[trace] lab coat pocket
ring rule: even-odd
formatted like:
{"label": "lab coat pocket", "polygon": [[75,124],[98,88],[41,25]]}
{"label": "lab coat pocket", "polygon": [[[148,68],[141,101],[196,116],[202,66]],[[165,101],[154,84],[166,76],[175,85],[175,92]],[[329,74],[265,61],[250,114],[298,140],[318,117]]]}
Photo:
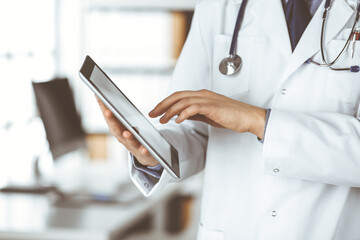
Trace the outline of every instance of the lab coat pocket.
{"label": "lab coat pocket", "polygon": [[219,230],[211,230],[204,227],[202,223],[200,223],[197,239],[198,240],[223,240],[224,238],[224,232]]}
{"label": "lab coat pocket", "polygon": [[255,37],[251,36],[246,36],[238,37],[237,42],[237,47],[236,52],[242,59],[242,67],[240,71],[231,76],[226,76],[219,72],[219,65],[222,60],[229,55],[229,51],[231,43],[231,37],[227,35],[216,35],[214,41],[213,63],[212,72],[212,91],[216,92],[223,95],[234,98],[245,93],[249,91],[249,84],[251,76],[252,63],[253,57],[253,51],[254,41]]}
{"label": "lab coat pocket", "polygon": [[[360,97],[360,73],[358,73],[347,71],[335,71],[327,68],[326,75],[326,93],[328,97],[348,106],[351,114],[351,111],[355,110],[355,106],[359,103]],[[354,47],[354,57],[352,58],[351,54],[352,42],[349,46],[344,53],[339,59],[333,66],[335,68],[349,68],[355,65],[360,65],[360,41],[356,41]],[[332,40],[326,47],[325,51],[328,63],[329,62],[333,61],[338,55],[346,44],[346,40]]]}

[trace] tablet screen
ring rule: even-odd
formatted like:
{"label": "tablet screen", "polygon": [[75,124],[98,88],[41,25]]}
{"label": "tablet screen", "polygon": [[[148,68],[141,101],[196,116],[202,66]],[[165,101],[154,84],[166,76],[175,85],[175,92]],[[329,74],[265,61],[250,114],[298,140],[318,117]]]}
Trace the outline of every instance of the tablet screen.
{"label": "tablet screen", "polygon": [[165,140],[160,133],[149,121],[131,102],[98,66],[93,61],[92,68],[90,67],[85,68],[87,61],[91,60],[88,56],[81,71],[80,71],[84,76],[102,96],[126,122],[133,128],[146,143],[171,169],[177,173],[179,173],[178,158],[176,149]]}

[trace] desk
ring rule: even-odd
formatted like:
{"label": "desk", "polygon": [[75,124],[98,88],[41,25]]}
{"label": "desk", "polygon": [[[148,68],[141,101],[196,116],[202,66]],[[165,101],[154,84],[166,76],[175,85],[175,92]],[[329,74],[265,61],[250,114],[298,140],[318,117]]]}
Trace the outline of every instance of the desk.
{"label": "desk", "polygon": [[170,184],[165,190],[150,198],[138,201],[133,204],[115,205],[90,204],[79,208],[56,207],[50,203],[48,197],[41,195],[17,194],[13,194],[0,193],[0,239],[9,240],[16,239],[43,240],[41,239],[54,240],[72,240],[76,239],[81,240],[111,240],[118,239],[119,235],[146,214],[159,208],[155,207],[166,202],[179,191],[178,187],[174,184]]}

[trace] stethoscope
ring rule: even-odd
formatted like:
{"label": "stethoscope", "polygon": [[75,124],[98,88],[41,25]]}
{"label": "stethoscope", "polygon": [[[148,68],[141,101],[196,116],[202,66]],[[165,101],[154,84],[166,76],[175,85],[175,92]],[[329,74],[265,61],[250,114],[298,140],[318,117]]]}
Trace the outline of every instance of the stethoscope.
{"label": "stethoscope", "polygon": [[325,55],[324,46],[324,31],[326,22],[326,18],[331,6],[331,0],[326,0],[324,11],[322,19],[322,23],[321,34],[320,45],[322,61],[324,63],[319,63],[310,59],[306,62],[309,62],[317,65],[323,67],[327,67],[335,71],[342,71],[359,72],[360,68],[358,65],[351,66],[346,68],[334,68],[333,66],[340,58],[348,47],[355,32],[356,25],[359,19],[360,13],[360,4],[358,3],[357,7],[356,14],[352,28],[348,38],[344,46],[338,55],[333,61],[329,62],[327,60]]}
{"label": "stethoscope", "polygon": [[234,30],[232,38],[231,46],[230,48],[229,55],[220,62],[219,69],[220,72],[225,75],[232,75],[236,73],[241,70],[242,64],[242,58],[238,55],[236,53],[237,36],[239,32],[244,14],[247,2],[247,0],[243,0],[243,1],[239,10]]}
{"label": "stethoscope", "polygon": [[[352,66],[345,68],[334,68],[333,65],[338,61],[345,51],[349,45],[353,35],[355,31],[356,25],[359,20],[360,12],[360,4],[358,4],[356,11],[356,16],[353,24],[352,29],[346,42],[344,46],[338,55],[334,60],[330,62],[326,60],[324,48],[324,33],[326,22],[326,18],[331,6],[332,0],[326,0],[322,20],[322,24],[320,42],[321,54],[323,63],[319,63],[314,61],[310,59],[305,62],[312,63],[322,67],[327,67],[335,71],[342,71],[359,72],[360,68],[358,65]],[[243,19],[246,6],[248,0],[244,0],[241,5],[238,14],[233,34],[232,39],[229,55],[220,62],[219,67],[219,71],[224,75],[228,76],[233,75],[241,70],[242,66],[242,58],[236,54],[236,41],[239,30]]]}

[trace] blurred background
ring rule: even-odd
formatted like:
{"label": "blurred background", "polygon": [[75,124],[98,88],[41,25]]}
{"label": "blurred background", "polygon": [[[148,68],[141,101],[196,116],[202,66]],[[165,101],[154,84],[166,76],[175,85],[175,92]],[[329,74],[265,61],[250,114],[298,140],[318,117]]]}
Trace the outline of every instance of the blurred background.
{"label": "blurred background", "polygon": [[146,199],[131,183],[128,171],[127,152],[109,133],[93,94],[78,77],[78,72],[86,55],[90,55],[145,115],[164,97],[175,65],[188,33],[196,0],[13,0],[0,2],[0,74],[1,78],[0,111],[0,239],[130,239],[134,240],[149,239],[195,239],[199,218],[199,204],[202,182],[201,174],[179,184],[170,184],[161,193]]}

